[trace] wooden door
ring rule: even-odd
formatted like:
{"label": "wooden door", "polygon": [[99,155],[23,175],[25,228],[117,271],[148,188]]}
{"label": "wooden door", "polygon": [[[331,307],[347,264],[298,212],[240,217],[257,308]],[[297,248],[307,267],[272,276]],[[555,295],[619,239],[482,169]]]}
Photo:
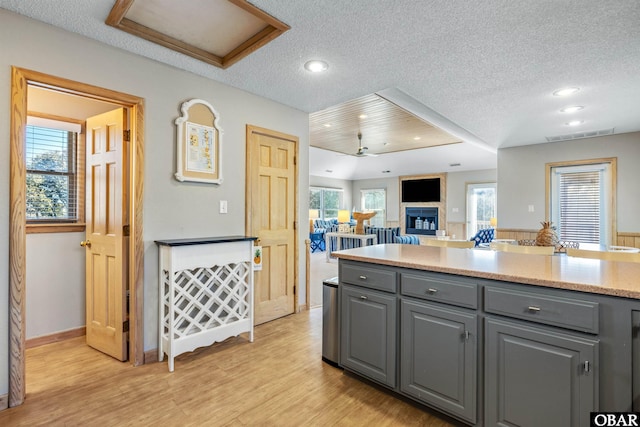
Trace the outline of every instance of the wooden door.
{"label": "wooden door", "polygon": [[258,237],[262,250],[262,270],[255,273],[254,288],[255,324],[260,324],[293,313],[295,309],[295,296],[296,278],[295,271],[296,251],[295,236],[296,188],[297,169],[295,160],[298,138],[270,130],[247,126],[247,199],[246,214],[247,234]]}
{"label": "wooden door", "polygon": [[86,249],[86,339],[88,345],[117,359],[123,361],[127,359],[127,337],[125,332],[127,275],[126,261],[127,257],[127,242],[122,227],[126,225],[125,200],[126,171],[125,162],[127,150],[123,136],[125,117],[125,110],[121,108],[87,119],[86,155],[86,237],[83,243]]}

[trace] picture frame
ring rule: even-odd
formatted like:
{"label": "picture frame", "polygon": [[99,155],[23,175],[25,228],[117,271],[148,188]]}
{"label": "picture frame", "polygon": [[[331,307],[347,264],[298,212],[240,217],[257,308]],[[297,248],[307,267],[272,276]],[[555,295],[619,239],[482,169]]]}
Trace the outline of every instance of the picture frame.
{"label": "picture frame", "polygon": [[177,127],[176,162],[176,169],[175,178],[179,181],[189,181],[214,184],[222,184],[221,162],[222,144],[222,130],[219,125],[219,115],[213,106],[207,101],[200,99],[192,99],[181,104],[181,116],[174,121]]}

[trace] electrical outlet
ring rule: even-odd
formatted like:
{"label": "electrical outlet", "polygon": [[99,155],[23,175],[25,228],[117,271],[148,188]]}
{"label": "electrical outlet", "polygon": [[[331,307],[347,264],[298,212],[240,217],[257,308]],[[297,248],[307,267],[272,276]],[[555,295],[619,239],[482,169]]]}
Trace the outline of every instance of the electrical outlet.
{"label": "electrical outlet", "polygon": [[534,205],[530,204],[529,206],[528,204],[528,212],[534,212]]}
{"label": "electrical outlet", "polygon": [[453,209],[452,207],[452,211],[453,213],[457,213],[459,212],[459,208],[455,207]]}
{"label": "electrical outlet", "polygon": [[221,214],[226,214],[228,211],[228,207],[227,200],[220,200],[220,209],[219,209]]}

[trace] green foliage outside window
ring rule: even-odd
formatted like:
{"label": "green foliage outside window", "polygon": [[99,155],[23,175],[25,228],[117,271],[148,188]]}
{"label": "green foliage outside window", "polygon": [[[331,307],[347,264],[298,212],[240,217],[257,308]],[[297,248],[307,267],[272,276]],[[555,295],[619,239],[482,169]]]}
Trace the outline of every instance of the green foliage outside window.
{"label": "green foliage outside window", "polygon": [[76,133],[60,130],[31,126],[27,126],[26,143],[26,217],[28,221],[72,221],[77,219],[76,196],[75,151]]}

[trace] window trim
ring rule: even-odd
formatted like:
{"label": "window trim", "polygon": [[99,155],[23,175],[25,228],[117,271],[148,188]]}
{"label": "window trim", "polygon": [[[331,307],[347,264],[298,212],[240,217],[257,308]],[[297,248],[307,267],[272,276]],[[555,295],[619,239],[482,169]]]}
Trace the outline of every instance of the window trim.
{"label": "window trim", "polygon": [[[369,188],[365,189],[360,189],[360,207],[363,212],[365,211],[365,193],[370,192],[384,192],[384,208],[381,209],[382,213],[382,221],[383,225],[381,227],[385,228],[387,221],[387,204],[388,200],[387,195],[387,188]],[[371,220],[368,220],[368,221],[371,226]],[[372,211],[371,208],[367,210]],[[373,211],[379,211],[374,209],[373,209]]]}
{"label": "window trim", "polygon": [[[325,211],[324,196],[323,191],[335,191],[340,193],[339,201],[337,210],[340,210],[344,203],[344,189],[342,188],[327,187],[321,186],[315,186],[309,185],[309,192],[316,190],[321,191],[320,203],[320,207],[318,208],[319,212],[319,219],[325,220],[329,218],[329,219],[334,217],[331,217],[326,218],[324,215]],[[309,209],[317,209],[310,206],[309,205]]]}
{"label": "window trim", "polygon": [[611,175],[611,181],[609,190],[611,194],[608,207],[610,224],[607,225],[610,232],[608,245],[617,243],[617,214],[616,210],[617,204],[617,157],[611,157],[609,158],[604,158],[577,160],[570,161],[552,162],[545,164],[545,221],[550,221],[551,215],[551,200],[552,194],[551,181],[553,168],[561,167],[582,166],[590,165],[609,164]]}
{"label": "window trim", "polygon": [[[467,239],[474,237],[479,230],[473,231],[472,224],[470,218],[470,211],[471,207],[469,203],[470,190],[477,188],[493,188],[495,197],[495,203],[493,207],[494,218],[497,218],[497,197],[498,193],[497,188],[497,181],[481,181],[477,182],[465,182],[465,210],[464,235],[466,232]],[[497,228],[497,226],[490,226],[486,228]]]}
{"label": "window trim", "polygon": [[82,120],[31,111],[27,111],[27,117],[41,118],[54,121],[63,122],[79,125],[80,129],[77,135],[76,160],[76,176],[77,182],[76,187],[77,195],[76,199],[77,203],[77,220],[72,221],[68,220],[47,220],[31,222],[27,221],[25,225],[25,234],[47,233],[84,232],[86,228],[85,219],[85,196],[86,186],[85,177],[86,173],[85,169],[86,161],[86,122]]}

